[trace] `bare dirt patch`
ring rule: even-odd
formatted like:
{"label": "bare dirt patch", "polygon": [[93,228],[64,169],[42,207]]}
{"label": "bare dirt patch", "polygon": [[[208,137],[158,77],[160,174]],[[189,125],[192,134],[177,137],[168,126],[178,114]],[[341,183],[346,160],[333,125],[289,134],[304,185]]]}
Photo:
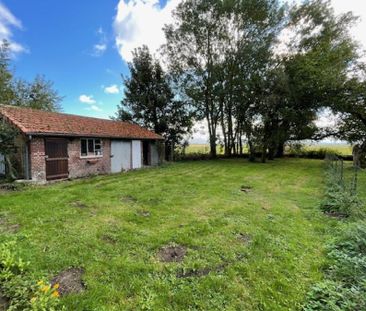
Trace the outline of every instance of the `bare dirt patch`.
{"label": "bare dirt patch", "polygon": [[252,187],[251,186],[243,185],[240,187],[240,191],[246,193],[248,193],[252,191]]}
{"label": "bare dirt patch", "polygon": [[59,288],[58,290],[61,296],[64,295],[75,293],[79,293],[84,291],[86,287],[82,280],[82,276],[84,273],[84,269],[80,268],[70,268],[61,272],[51,280],[51,282],[52,286],[56,284],[59,284]]}
{"label": "bare dirt patch", "polygon": [[325,215],[332,218],[340,219],[344,219],[348,217],[347,215],[342,213],[336,212],[324,212]]}
{"label": "bare dirt patch", "polygon": [[87,208],[87,205],[84,203],[80,201],[75,201],[71,203],[71,207],[72,205],[73,207],[82,209]]}
{"label": "bare dirt patch", "polygon": [[207,275],[211,273],[211,272],[214,273],[222,272],[225,268],[228,265],[226,264],[222,264],[215,267],[207,267],[198,269],[194,269],[182,270],[176,274],[177,278],[181,278],[198,277],[202,277]]}
{"label": "bare dirt patch", "polygon": [[0,216],[0,232],[12,233],[14,234],[18,232],[20,228],[20,224],[13,224],[9,223],[7,219],[3,216]]}
{"label": "bare dirt patch", "polygon": [[237,239],[245,244],[249,244],[252,240],[252,238],[249,234],[245,233],[240,233],[237,235]]}
{"label": "bare dirt patch", "polygon": [[163,262],[182,262],[187,252],[186,248],[182,246],[177,245],[175,246],[166,246],[160,249],[158,253],[159,260]]}
{"label": "bare dirt patch", "polygon": [[146,217],[150,217],[151,215],[151,213],[150,212],[145,210],[142,210],[137,213],[139,216]]}
{"label": "bare dirt patch", "polygon": [[118,239],[114,236],[110,234],[104,234],[101,236],[101,240],[109,244],[116,244],[117,240]]}
{"label": "bare dirt patch", "polygon": [[122,201],[120,202],[127,203],[136,203],[137,201],[137,200],[134,196],[130,195],[125,195],[127,196],[122,196],[120,200]]}

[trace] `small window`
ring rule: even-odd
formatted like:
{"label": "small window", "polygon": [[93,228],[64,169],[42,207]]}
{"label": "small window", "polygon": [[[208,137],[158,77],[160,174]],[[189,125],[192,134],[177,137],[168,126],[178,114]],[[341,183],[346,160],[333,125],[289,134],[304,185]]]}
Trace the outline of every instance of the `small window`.
{"label": "small window", "polygon": [[88,152],[87,154],[87,140],[85,139],[81,139],[81,156],[87,156]]}
{"label": "small window", "polygon": [[81,139],[81,156],[84,157],[101,156],[103,155],[102,148],[102,143],[101,139]]}

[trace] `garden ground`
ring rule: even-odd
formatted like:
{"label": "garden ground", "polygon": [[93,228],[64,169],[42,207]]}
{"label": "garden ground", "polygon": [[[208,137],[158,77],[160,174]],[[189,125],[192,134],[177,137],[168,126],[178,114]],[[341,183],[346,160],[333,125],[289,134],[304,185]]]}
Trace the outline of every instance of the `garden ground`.
{"label": "garden ground", "polygon": [[[35,279],[45,276],[50,280],[71,267],[82,275],[84,291],[61,297],[67,310],[296,310],[300,308],[311,285],[322,278],[322,268],[325,264],[324,247],[339,227],[339,220],[325,216],[318,207],[323,194],[323,161],[298,159],[277,160],[266,164],[250,163],[243,159],[183,162],[157,168],[28,188],[19,192],[0,193],[0,242],[15,240],[21,257],[30,262]],[[365,185],[365,172],[360,177],[361,185]]]}

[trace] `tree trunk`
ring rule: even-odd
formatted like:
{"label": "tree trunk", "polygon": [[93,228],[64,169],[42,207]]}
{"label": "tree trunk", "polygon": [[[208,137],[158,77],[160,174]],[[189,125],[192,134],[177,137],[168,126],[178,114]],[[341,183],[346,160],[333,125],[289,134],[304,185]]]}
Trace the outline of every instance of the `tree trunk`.
{"label": "tree trunk", "polygon": [[268,160],[274,160],[275,154],[275,149],[273,146],[269,148],[268,153]]}
{"label": "tree trunk", "polygon": [[261,161],[262,163],[266,163],[267,151],[267,146],[264,144],[262,148]]}
{"label": "tree trunk", "polygon": [[239,145],[239,154],[242,155],[243,155],[243,149],[242,140],[242,136],[241,131],[238,137]]}
{"label": "tree trunk", "polygon": [[285,144],[284,142],[280,142],[278,145],[277,150],[275,157],[280,158],[282,158],[284,155],[285,148]]}
{"label": "tree trunk", "polygon": [[228,144],[227,133],[224,118],[224,114],[223,101],[221,101],[220,108],[220,118],[222,131],[223,135],[224,143],[224,152],[225,156],[228,156],[229,151],[228,150]]}
{"label": "tree trunk", "polygon": [[255,152],[254,147],[252,142],[248,137],[249,156],[249,161],[251,162],[255,162],[256,158],[255,157]]}
{"label": "tree trunk", "polygon": [[216,137],[212,136],[210,138],[210,156],[211,158],[215,158],[217,157],[216,146]]}
{"label": "tree trunk", "polygon": [[355,167],[366,168],[366,142],[361,145],[359,144],[354,145],[352,152],[353,158],[353,164]]}

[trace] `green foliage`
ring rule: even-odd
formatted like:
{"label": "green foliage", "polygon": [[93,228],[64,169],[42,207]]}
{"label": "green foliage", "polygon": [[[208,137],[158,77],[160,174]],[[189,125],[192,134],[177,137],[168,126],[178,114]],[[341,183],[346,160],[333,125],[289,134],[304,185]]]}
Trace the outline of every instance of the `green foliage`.
{"label": "green foliage", "polygon": [[19,132],[17,129],[11,126],[3,120],[2,120],[0,116],[0,154],[4,155],[5,163],[5,164],[7,168],[6,172],[8,178],[13,180],[16,179],[16,171],[11,161],[11,157],[15,152],[15,140]]}
{"label": "green foliage", "polygon": [[36,282],[28,271],[29,263],[27,263],[17,256],[15,249],[16,249],[16,244],[13,240],[12,242],[5,242],[0,244],[0,290],[2,294],[9,299],[9,304],[8,311],[52,311],[65,310],[61,306],[58,297],[57,286],[53,287],[43,280]]}
{"label": "green foliage", "polygon": [[14,90],[15,96],[12,102],[13,105],[18,106],[48,111],[60,111],[61,109],[60,102],[62,98],[53,88],[53,83],[50,81],[45,79],[45,77],[38,75],[32,82],[28,82],[24,80],[19,79],[14,82]]}
{"label": "green foliage", "polygon": [[0,154],[7,155],[11,154],[14,152],[15,148],[14,141],[17,135],[19,135],[19,131],[10,125],[0,118]]}
{"label": "green foliage", "polygon": [[15,78],[10,66],[10,54],[9,43],[3,40],[0,44],[0,105],[12,105],[50,111],[57,111],[61,110],[60,102],[62,98],[57,91],[53,89],[53,83],[41,75],[37,75],[33,81],[29,82],[20,78]]}
{"label": "green foliage", "polygon": [[364,210],[361,207],[361,203],[356,193],[355,188],[354,180],[347,182],[343,165],[340,160],[336,160],[336,162],[329,162],[326,173],[326,185],[325,196],[320,206],[322,211],[342,217],[357,216],[359,217],[364,214]]}
{"label": "green foliage", "polygon": [[10,61],[9,52],[9,43],[6,41],[0,41],[0,103],[9,103],[12,99],[14,96],[12,85],[13,74],[9,68]]}
{"label": "green foliage", "polygon": [[125,89],[124,98],[118,108],[116,119],[124,121],[132,121],[150,129],[163,136],[165,139],[173,144],[179,144],[183,139],[186,134],[190,132],[192,125],[192,113],[187,103],[177,99],[173,91],[172,82],[162,68],[159,61],[152,56],[147,46],[136,49],[133,53],[133,60],[129,64],[130,76],[124,79]]}
{"label": "green foliage", "polygon": [[359,222],[353,223],[347,227],[333,243],[328,247],[328,256],[331,263],[326,270],[326,279],[313,286],[308,296],[308,301],[304,308],[307,311],[341,311],[366,310],[366,222]]}

